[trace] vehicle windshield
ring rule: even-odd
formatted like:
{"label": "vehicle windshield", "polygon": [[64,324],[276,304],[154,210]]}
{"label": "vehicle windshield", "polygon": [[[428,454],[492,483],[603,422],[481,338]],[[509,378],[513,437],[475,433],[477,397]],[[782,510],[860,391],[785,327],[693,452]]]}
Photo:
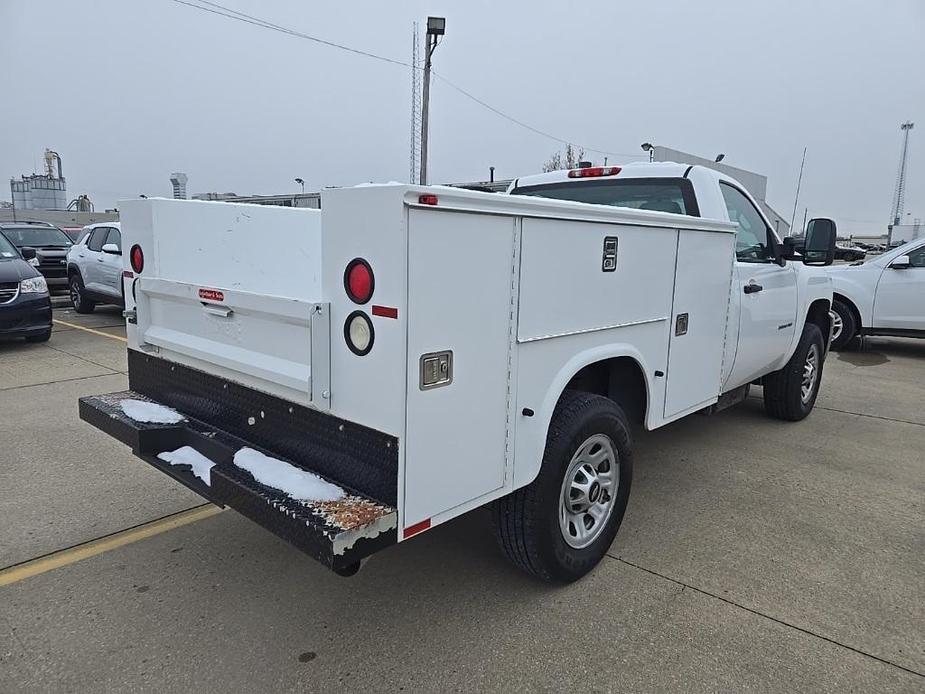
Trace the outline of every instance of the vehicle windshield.
{"label": "vehicle windshield", "polygon": [[18,258],[19,254],[15,248],[4,236],[0,235],[0,259],[14,258]]}
{"label": "vehicle windshield", "polygon": [[65,233],[55,227],[24,227],[4,228],[1,233],[17,247],[70,247],[72,243]]}
{"label": "vehicle windshield", "polygon": [[685,190],[685,179],[609,179],[606,180],[566,182],[520,187],[515,187],[510,194],[535,196],[588,203],[699,216],[699,212],[693,200],[693,193]]}

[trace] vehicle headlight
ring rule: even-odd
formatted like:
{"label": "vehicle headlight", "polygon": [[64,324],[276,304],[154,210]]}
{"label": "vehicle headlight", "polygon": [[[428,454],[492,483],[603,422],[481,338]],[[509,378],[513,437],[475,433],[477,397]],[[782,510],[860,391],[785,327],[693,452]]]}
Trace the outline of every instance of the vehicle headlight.
{"label": "vehicle headlight", "polygon": [[20,292],[24,294],[29,293],[48,293],[48,288],[47,283],[44,277],[40,276],[33,278],[25,279],[20,282]]}

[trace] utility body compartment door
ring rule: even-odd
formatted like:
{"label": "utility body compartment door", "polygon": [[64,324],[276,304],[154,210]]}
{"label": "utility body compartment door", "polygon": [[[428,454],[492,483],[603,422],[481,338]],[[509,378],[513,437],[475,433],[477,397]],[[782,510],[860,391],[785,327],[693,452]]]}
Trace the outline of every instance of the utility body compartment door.
{"label": "utility body compartment door", "polygon": [[716,401],[721,391],[724,344],[732,273],[732,234],[685,230],[678,232],[676,267],[672,306],[664,417],[669,419],[706,406]]}
{"label": "utility body compartment door", "polygon": [[[409,212],[407,403],[403,515],[406,528],[502,488],[505,482],[509,404],[515,225],[514,217],[411,208]],[[451,379],[430,387],[421,385],[440,367],[440,357],[421,368],[424,355],[439,355],[451,361]]]}

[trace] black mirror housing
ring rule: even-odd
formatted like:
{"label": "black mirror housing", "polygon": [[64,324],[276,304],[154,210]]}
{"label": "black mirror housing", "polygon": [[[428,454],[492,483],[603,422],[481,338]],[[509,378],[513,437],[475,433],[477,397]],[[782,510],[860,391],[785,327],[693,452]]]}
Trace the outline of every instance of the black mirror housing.
{"label": "black mirror housing", "polygon": [[813,218],[806,227],[805,240],[802,255],[804,265],[827,266],[834,262],[837,233],[837,229],[834,220],[826,218]]}
{"label": "black mirror housing", "polygon": [[20,249],[20,253],[23,259],[28,261],[36,258],[36,250],[31,247],[23,247]]}

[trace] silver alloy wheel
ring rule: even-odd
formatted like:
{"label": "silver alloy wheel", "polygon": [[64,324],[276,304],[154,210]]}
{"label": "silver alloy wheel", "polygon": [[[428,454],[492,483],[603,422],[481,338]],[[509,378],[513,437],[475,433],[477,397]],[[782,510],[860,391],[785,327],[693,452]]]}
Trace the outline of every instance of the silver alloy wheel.
{"label": "silver alloy wheel", "polygon": [[69,286],[70,290],[70,297],[73,305],[75,309],[80,307],[80,294],[78,285],[76,279],[72,279]]}
{"label": "silver alloy wheel", "polygon": [[559,523],[561,532],[567,544],[576,549],[582,549],[594,542],[605,528],[614,508],[619,484],[619,463],[615,445],[609,437],[603,434],[594,434],[580,445],[570,461],[563,479],[559,502]]}
{"label": "silver alloy wheel", "polygon": [[841,317],[836,311],[832,311],[832,334],[831,338],[833,342],[838,339],[842,332],[843,328],[843,322]]}
{"label": "silver alloy wheel", "polygon": [[801,399],[803,404],[807,404],[813,395],[818,377],[819,367],[819,350],[817,344],[811,344],[804,363],[801,387]]}

